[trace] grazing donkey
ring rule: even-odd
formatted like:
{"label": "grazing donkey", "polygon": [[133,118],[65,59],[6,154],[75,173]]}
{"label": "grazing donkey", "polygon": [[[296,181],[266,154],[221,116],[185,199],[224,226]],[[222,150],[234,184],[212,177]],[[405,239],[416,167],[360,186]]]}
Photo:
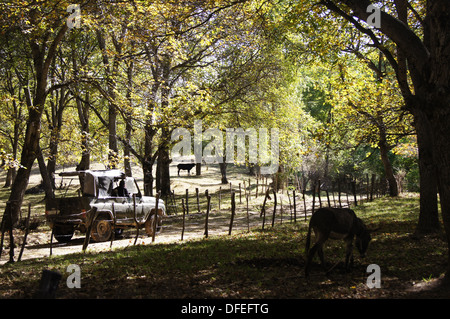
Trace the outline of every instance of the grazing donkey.
{"label": "grazing donkey", "polygon": [[[345,262],[345,268],[349,269],[349,261],[353,265],[353,240],[356,235],[356,245],[360,253],[361,257],[364,257],[369,243],[371,239],[370,232],[361,219],[357,217],[353,210],[346,208],[319,208],[312,216],[310,220],[306,243],[306,247],[307,261],[305,269],[305,276],[308,277],[313,256],[317,251],[323,267],[325,267],[323,252],[323,245],[329,238],[334,239],[342,239],[346,242],[347,246]],[[315,233],[316,242],[310,250],[311,228]]]}

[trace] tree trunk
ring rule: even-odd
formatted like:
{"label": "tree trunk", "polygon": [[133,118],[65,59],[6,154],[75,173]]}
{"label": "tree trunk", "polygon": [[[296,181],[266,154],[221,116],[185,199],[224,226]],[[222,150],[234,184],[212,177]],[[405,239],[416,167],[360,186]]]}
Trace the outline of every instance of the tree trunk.
{"label": "tree trunk", "polygon": [[380,150],[380,154],[384,169],[386,178],[388,182],[389,186],[389,195],[392,197],[398,196],[398,189],[397,182],[395,178],[391,162],[390,161],[388,156],[389,150],[389,148],[387,144],[385,132],[381,128],[380,131],[380,139],[378,145]]}
{"label": "tree trunk", "polygon": [[[154,154],[152,154],[153,150],[153,139],[156,133],[156,129],[152,125],[150,117],[146,122],[144,129],[145,133],[144,150],[144,155],[141,160],[143,171],[144,193],[147,196],[153,196],[153,180],[154,182],[153,173],[153,167],[155,160],[157,152]],[[148,106],[149,111],[153,110],[153,101]],[[154,92],[156,92],[154,86],[153,88]]]}
{"label": "tree trunk", "polygon": [[144,160],[142,163],[143,175],[144,191],[144,195],[147,196],[153,196],[153,171],[152,173],[153,167],[153,161],[149,160]]}
{"label": "tree trunk", "polygon": [[44,189],[45,193],[45,198],[54,198],[53,186],[52,179],[49,174],[48,168],[46,167],[44,158],[41,150],[39,146],[38,156],[37,157],[40,172],[42,179],[42,185]]}
{"label": "tree trunk", "polygon": [[[447,239],[447,243],[450,249],[450,164],[450,114],[449,110],[442,107],[434,113],[432,123],[433,123],[435,152],[433,153],[438,173],[438,186],[440,197],[440,201],[443,221]],[[450,251],[449,249],[446,278],[450,280]],[[449,105],[450,101],[448,98],[445,104]]]}
{"label": "tree trunk", "polygon": [[[118,65],[117,56],[115,56],[111,69],[109,58],[107,52],[105,40],[103,30],[97,29],[97,40],[100,48],[102,52],[102,59],[105,70],[105,73],[107,85],[107,92],[109,100],[108,117],[108,130],[109,134],[108,141],[109,146],[108,159],[108,163],[107,167],[110,169],[116,168],[118,163],[118,150],[116,133],[117,131],[117,110],[116,106],[114,102],[116,98],[115,87],[115,77],[117,73]],[[119,54],[121,52],[116,52]]]}
{"label": "tree trunk", "polygon": [[169,155],[169,150],[167,146],[163,146],[165,147],[160,148],[158,154],[158,175],[157,177],[159,181],[159,188],[156,189],[161,191],[161,197],[166,198],[171,193],[170,182],[170,163],[171,161]]}
{"label": "tree trunk", "polygon": [[[132,131],[132,117],[131,112],[125,112],[124,116],[125,126],[125,140],[123,152],[124,152],[124,168],[126,176],[132,177],[131,160],[130,161],[131,152],[130,143]],[[132,60],[127,69],[127,91],[126,95],[130,108],[133,104],[133,100],[131,96],[132,92],[133,78],[133,70],[134,64]]]}
{"label": "tree trunk", "polygon": [[[21,121],[20,121],[22,110],[21,112],[21,107],[17,105],[16,100],[12,100],[13,106],[15,119],[14,120],[14,125],[12,145],[12,153],[13,159],[17,158],[18,149],[21,129],[20,128]],[[12,167],[8,169],[4,187],[7,188],[11,186],[15,178],[16,174],[16,168]]]}
{"label": "tree trunk", "polygon": [[227,164],[224,160],[223,163],[219,163],[219,165],[221,176],[221,183],[224,184],[228,184],[228,182],[226,172]]}
{"label": "tree trunk", "polygon": [[48,119],[52,122],[48,124],[50,124],[52,129],[51,134],[49,145],[49,154],[47,164],[47,175],[49,176],[52,188],[55,189],[55,183],[54,174],[56,170],[56,162],[58,151],[58,147],[62,125],[63,110],[64,110],[66,103],[66,97],[65,90],[61,88],[59,100],[55,95],[54,98],[58,101],[51,103],[51,119]]}
{"label": "tree trunk", "polygon": [[158,149],[157,170],[157,184],[156,186],[158,191],[161,191],[161,197],[166,198],[171,193],[170,182],[170,165],[171,161],[169,152],[169,148],[168,144],[170,140],[170,135],[168,130],[163,126],[161,136],[161,141]]}
{"label": "tree trunk", "polygon": [[[37,107],[33,109],[30,109],[30,113],[25,135],[24,144],[21,156],[21,163],[22,167],[20,167],[11,188],[11,192],[8,200],[6,204],[5,211],[3,217],[6,229],[10,229],[11,225],[15,226],[18,222],[19,214],[23,199],[28,183],[33,164],[38,154],[40,133],[40,119],[43,112],[39,112],[39,108]],[[34,101],[41,103],[36,105],[43,105],[45,97],[41,96]]]}
{"label": "tree trunk", "polygon": [[82,152],[81,159],[79,163],[76,168],[76,170],[88,170],[90,167],[90,159],[89,136],[89,130],[90,132],[89,123],[89,95],[90,94],[86,93],[85,101],[84,103],[77,97],[76,102],[79,118],[81,125],[82,138],[81,143],[81,148]]}
{"label": "tree trunk", "polygon": [[416,230],[416,235],[438,232],[440,229],[439,217],[438,215],[437,184],[436,167],[433,160],[433,142],[431,126],[427,118],[423,113],[416,109],[413,112],[415,120],[415,125],[417,136],[417,140],[419,156],[418,162],[419,166],[420,184],[420,207],[419,218]]}

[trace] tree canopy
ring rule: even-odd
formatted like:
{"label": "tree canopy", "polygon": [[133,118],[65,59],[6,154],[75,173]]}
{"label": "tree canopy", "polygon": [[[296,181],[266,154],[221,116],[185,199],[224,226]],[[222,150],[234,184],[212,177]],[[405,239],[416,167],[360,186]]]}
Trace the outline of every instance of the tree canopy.
{"label": "tree canopy", "polygon": [[[420,171],[420,189],[415,176],[411,175],[412,189],[421,191],[421,220],[419,230],[432,231],[439,229],[436,194],[439,189],[446,233],[450,234],[450,169],[448,72],[449,60],[448,4],[444,0],[342,1],[289,1],[230,0],[210,1],[83,1],[74,6],[67,1],[29,1],[3,2],[0,6],[0,103],[2,107],[0,133],[2,166],[8,170],[7,186],[11,186],[11,195],[4,216],[12,216],[11,223],[16,223],[32,166],[37,159],[47,196],[53,196],[54,174],[58,165],[76,165],[79,170],[89,169],[91,162],[103,162],[107,168],[120,167],[130,176],[132,161],[142,166],[145,194],[152,194],[155,187],[167,196],[171,190],[169,166],[173,130],[182,127],[193,133],[195,120],[202,120],[203,129],[214,128],[225,134],[227,128],[257,129],[273,128],[279,131],[279,174],[286,172],[310,178],[379,173],[388,181],[390,196],[398,195],[397,175],[403,169]],[[247,153],[243,164],[252,166]]]}

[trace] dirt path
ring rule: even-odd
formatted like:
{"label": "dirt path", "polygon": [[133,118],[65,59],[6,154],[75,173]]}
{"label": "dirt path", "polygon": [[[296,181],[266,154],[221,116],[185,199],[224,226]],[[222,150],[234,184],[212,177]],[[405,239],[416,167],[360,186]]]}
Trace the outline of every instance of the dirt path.
{"label": "dirt path", "polygon": [[[198,188],[202,208],[206,207],[205,191],[212,195],[212,209],[209,218],[209,236],[222,235],[228,235],[230,220],[230,185],[222,185],[219,179],[220,173],[218,167],[202,167],[202,176],[188,175],[182,171],[178,177],[175,165],[171,169],[171,185],[178,198],[184,195],[188,189],[190,197],[190,212],[195,212],[188,215],[185,221],[184,241],[205,236],[205,213],[198,213],[196,202],[193,196]],[[233,224],[233,234],[239,231],[245,231],[249,228],[262,227],[262,219],[260,212],[264,196],[264,185],[259,182],[259,189],[255,178],[247,175],[245,168],[233,167],[228,170],[228,176],[236,193],[236,213]],[[182,224],[182,216],[180,204],[178,201],[178,214],[169,216],[164,222],[162,232],[156,235],[155,242],[145,234],[143,228],[136,243],[138,245],[145,245],[181,242]],[[50,241],[51,233],[47,226],[43,225],[28,235],[27,244],[22,256],[22,260],[50,257]],[[95,243],[90,243],[86,252],[100,252],[134,245],[136,232],[132,229],[124,232],[123,237],[119,239],[115,239],[111,246],[111,242]],[[51,252],[53,256],[77,253],[81,253],[85,235],[77,232],[69,243],[59,243],[53,240]],[[276,224],[281,223],[281,217],[280,203],[283,204],[283,222],[290,222],[292,218],[292,207],[286,192],[277,194],[278,200]],[[30,200],[32,207],[32,215],[41,218],[44,210],[42,198],[37,197]],[[304,222],[304,203],[301,198],[301,194],[297,194],[297,221]],[[267,203],[265,227],[271,227],[274,201],[270,199]],[[22,246],[23,232],[17,230],[15,254],[15,260],[17,260]],[[251,194],[251,200],[249,206],[249,222],[247,218],[244,193],[245,185]],[[39,173],[37,169],[31,177],[29,187],[39,184]],[[0,265],[8,261],[9,247],[6,246],[0,259]],[[223,195],[221,211],[218,208],[218,199],[219,189]],[[307,211],[311,212],[312,204],[312,198],[307,196]],[[141,183],[143,178],[138,174],[140,170],[133,171],[133,176]],[[237,194],[242,185],[242,198]],[[0,174],[0,182],[4,178],[4,174]],[[10,244],[7,237],[4,244]],[[317,197],[315,207],[319,206]],[[257,189],[259,196],[254,196]],[[167,208],[171,203],[166,203]]]}
{"label": "dirt path", "polygon": [[[141,229],[135,245],[145,245],[175,243],[180,243],[194,239],[199,239],[205,237],[205,220],[206,214],[202,213],[195,213],[185,217],[185,230],[183,236],[183,240],[181,240],[182,227],[182,215],[180,214],[171,216],[166,218],[163,224],[163,230],[155,236],[155,242]],[[21,260],[26,260],[50,257],[50,253],[54,256],[81,253],[86,234],[76,232],[71,241],[67,243],[58,243],[54,238],[51,246],[50,241],[51,231],[37,231],[29,233],[27,240],[27,244],[23,252]],[[115,239],[111,245],[110,241],[101,243],[91,242],[87,248],[86,252],[103,252],[126,247],[133,246],[135,242],[136,234],[136,229],[131,229],[124,232],[121,238]],[[262,227],[262,217],[260,217],[260,212],[250,211],[248,220],[246,211],[241,211],[236,213],[233,223],[232,233],[242,232],[257,227]],[[231,213],[229,214],[222,213],[220,214],[212,212],[209,217],[208,222],[208,236],[228,235],[229,231]],[[23,233],[19,231],[15,236],[16,240],[15,261],[18,258],[22,244]],[[284,216],[276,216],[276,224],[290,222],[291,216],[285,212]],[[9,258],[9,246],[3,252],[0,264],[5,264]],[[273,209],[271,209],[271,213],[266,215],[265,222],[265,228],[271,227],[272,221],[272,213]]]}

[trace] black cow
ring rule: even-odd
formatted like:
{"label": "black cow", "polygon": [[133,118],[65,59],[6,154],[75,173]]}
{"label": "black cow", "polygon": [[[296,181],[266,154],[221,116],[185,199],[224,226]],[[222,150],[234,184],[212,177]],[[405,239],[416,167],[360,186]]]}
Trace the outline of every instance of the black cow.
{"label": "black cow", "polygon": [[179,164],[177,165],[178,171],[178,176],[180,176],[180,170],[187,170],[188,172],[188,174],[190,174],[190,170],[197,164],[194,163],[189,163],[185,164]]}
{"label": "black cow", "polygon": [[[312,258],[317,251],[323,267],[325,267],[323,252],[323,245],[328,238],[335,239],[343,239],[347,245],[345,264],[347,270],[349,267],[349,261],[353,264],[353,240],[356,235],[356,245],[361,257],[364,257],[371,239],[370,232],[361,219],[358,218],[353,210],[346,208],[321,208],[312,215],[310,220],[306,243],[306,247],[307,261],[305,269],[305,276],[308,277]],[[315,233],[316,242],[310,250],[311,228]]]}

